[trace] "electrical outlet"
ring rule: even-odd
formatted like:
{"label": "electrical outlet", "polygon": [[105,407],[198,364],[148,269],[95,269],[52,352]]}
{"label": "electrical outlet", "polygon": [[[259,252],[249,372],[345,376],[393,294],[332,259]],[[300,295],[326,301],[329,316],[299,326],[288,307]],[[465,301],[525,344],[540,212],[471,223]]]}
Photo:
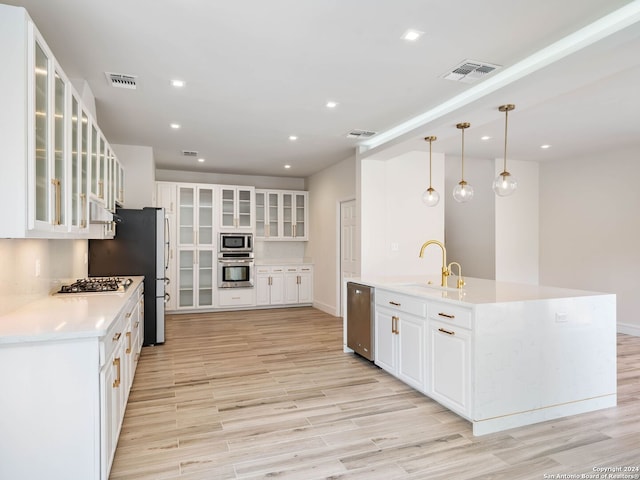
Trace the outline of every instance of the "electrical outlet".
{"label": "electrical outlet", "polygon": [[563,323],[568,321],[568,316],[566,312],[557,312],[555,315],[555,319],[556,323]]}
{"label": "electrical outlet", "polygon": [[35,277],[40,277],[41,273],[41,264],[40,259],[36,259],[35,264]]}
{"label": "electrical outlet", "polygon": [[399,252],[399,244],[397,243],[391,243],[391,251],[397,252],[398,250]]}

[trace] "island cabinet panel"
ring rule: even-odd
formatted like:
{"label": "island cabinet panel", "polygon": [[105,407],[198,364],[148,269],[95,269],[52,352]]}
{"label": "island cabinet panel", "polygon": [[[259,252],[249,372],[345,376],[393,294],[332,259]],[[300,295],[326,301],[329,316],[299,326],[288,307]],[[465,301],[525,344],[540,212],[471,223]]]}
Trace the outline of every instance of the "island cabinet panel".
{"label": "island cabinet panel", "polygon": [[[426,307],[424,303],[410,297],[377,290],[376,295],[375,332],[375,363],[382,368],[422,392],[426,392],[426,351],[425,347],[427,326]],[[414,314],[422,312],[422,316]]]}

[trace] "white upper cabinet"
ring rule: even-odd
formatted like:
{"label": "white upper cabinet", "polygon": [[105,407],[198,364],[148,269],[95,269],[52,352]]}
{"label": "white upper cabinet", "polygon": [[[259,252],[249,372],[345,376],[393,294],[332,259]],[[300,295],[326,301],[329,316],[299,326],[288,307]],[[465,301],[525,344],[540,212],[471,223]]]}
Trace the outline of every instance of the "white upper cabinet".
{"label": "white upper cabinet", "polygon": [[304,191],[270,190],[256,190],[256,237],[265,240],[297,240],[301,241],[308,240],[308,192]]}
{"label": "white upper cabinet", "polygon": [[253,231],[255,227],[254,219],[255,213],[255,188],[246,186],[220,186],[219,193],[220,217],[220,229],[227,231]]}
{"label": "white upper cabinet", "polygon": [[[97,201],[106,208],[114,209],[117,196],[124,199],[124,192],[117,192],[116,160],[106,160],[113,155],[92,117],[84,109],[79,97],[24,8],[0,5],[0,57],[3,63],[3,70],[0,81],[0,159],[3,163],[0,178],[0,238],[77,238],[102,237],[106,230],[89,228],[89,199]],[[110,175],[110,192],[105,191],[105,175]]]}

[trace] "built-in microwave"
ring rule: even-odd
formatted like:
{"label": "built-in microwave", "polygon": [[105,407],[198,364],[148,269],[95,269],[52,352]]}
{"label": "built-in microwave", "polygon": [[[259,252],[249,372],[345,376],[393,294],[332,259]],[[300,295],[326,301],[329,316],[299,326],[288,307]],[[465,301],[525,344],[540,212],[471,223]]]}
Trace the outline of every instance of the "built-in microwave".
{"label": "built-in microwave", "polygon": [[220,233],[219,252],[253,252],[253,237],[251,233]]}

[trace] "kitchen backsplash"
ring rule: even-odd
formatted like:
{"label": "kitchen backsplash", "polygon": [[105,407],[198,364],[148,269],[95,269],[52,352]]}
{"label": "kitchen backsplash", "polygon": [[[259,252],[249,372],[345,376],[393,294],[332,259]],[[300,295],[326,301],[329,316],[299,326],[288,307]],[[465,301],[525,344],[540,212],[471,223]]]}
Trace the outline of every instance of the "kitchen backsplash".
{"label": "kitchen backsplash", "polygon": [[60,284],[62,279],[81,278],[86,276],[87,268],[85,261],[87,250],[87,244],[86,240],[0,239],[0,263],[3,267],[0,271],[0,315],[4,314],[52,292]]}

